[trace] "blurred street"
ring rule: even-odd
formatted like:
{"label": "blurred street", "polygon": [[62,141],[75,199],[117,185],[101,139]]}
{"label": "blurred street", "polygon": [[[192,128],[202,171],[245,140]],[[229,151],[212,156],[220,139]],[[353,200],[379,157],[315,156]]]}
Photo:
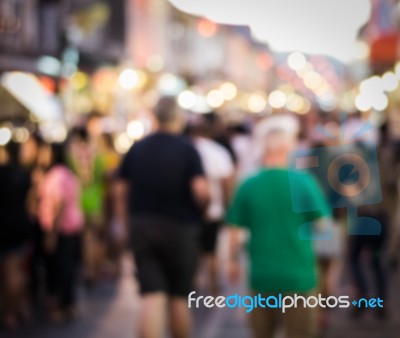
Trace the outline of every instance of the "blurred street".
{"label": "blurred street", "polygon": [[[125,258],[123,262],[123,272],[121,278],[116,282],[103,282],[91,291],[84,291],[83,287],[80,288],[80,299],[79,303],[80,313],[77,319],[60,325],[53,324],[49,325],[44,318],[33,325],[29,325],[16,332],[0,332],[0,338],[92,338],[136,338],[134,333],[137,328],[139,301],[136,284],[132,274],[133,267],[129,258]],[[362,318],[352,319],[347,310],[335,309],[329,314],[329,325],[322,337],[327,338],[397,338],[400,331],[400,297],[398,293],[391,292],[392,297],[388,306],[390,310],[390,318],[383,320],[376,319],[371,313],[366,313]],[[204,308],[194,309],[194,338],[246,338],[250,337],[247,321],[248,316],[244,311],[236,309],[208,309]],[[238,292],[243,294],[247,293],[243,280],[239,289],[225,286],[221,294],[226,295]],[[390,283],[390,289],[395,291],[400,282],[400,272],[398,269],[392,276]],[[275,338],[284,337],[279,332]]]}
{"label": "blurred street", "polygon": [[20,0],[0,0],[0,338],[400,338],[400,56],[400,0]]}

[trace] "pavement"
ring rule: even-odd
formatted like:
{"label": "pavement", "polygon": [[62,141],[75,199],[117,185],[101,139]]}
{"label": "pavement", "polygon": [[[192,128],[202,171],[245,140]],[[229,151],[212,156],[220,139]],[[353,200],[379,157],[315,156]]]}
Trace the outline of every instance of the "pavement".
{"label": "pavement", "polygon": [[[105,281],[98,285],[93,290],[87,291],[82,286],[79,290],[79,315],[75,320],[61,325],[49,324],[40,313],[35,314],[36,319],[33,324],[27,325],[14,332],[8,332],[0,331],[0,338],[135,338],[140,301],[138,296],[136,284],[132,276],[132,265],[129,260],[125,260],[122,275],[118,281]],[[327,330],[321,337],[326,338],[400,338],[400,293],[398,292],[400,283],[400,272],[391,275],[390,302],[384,306],[390,309],[390,317],[385,320],[377,320],[372,312],[366,313],[363,317],[356,320],[351,318],[349,310],[343,309],[332,310],[329,314],[329,324]],[[210,309],[202,308],[194,310],[194,338],[250,338],[247,322],[248,316],[243,309]],[[239,289],[226,286],[221,294],[244,293],[246,289],[243,282]],[[278,333],[277,338],[282,338],[282,334]]]}

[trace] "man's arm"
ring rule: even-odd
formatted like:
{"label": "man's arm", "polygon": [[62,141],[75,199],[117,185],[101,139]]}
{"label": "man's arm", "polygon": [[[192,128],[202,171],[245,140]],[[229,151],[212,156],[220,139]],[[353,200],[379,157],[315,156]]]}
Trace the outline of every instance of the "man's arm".
{"label": "man's arm", "polygon": [[239,260],[242,247],[243,229],[236,227],[230,227],[229,230],[229,241],[230,239],[229,248],[228,276],[231,284],[235,284],[239,281],[241,273],[241,269]]}
{"label": "man's arm", "polygon": [[127,227],[128,225],[128,218],[127,203],[128,189],[129,189],[127,180],[119,179],[114,183],[113,193],[114,199],[114,211],[117,218]]}
{"label": "man's arm", "polygon": [[202,210],[206,209],[210,201],[210,194],[209,185],[207,179],[203,176],[197,176],[192,179],[191,183],[191,187],[192,193],[197,204]]}
{"label": "man's arm", "polygon": [[234,186],[235,178],[233,174],[231,176],[225,177],[221,179],[221,184],[222,188],[224,205],[225,207],[229,206],[230,203],[233,196],[234,190]]}
{"label": "man's arm", "polygon": [[229,229],[229,259],[228,272],[229,278],[232,283],[236,283],[239,279],[240,275],[240,267],[239,262],[240,252],[242,248],[243,230],[248,227],[248,211],[246,208],[246,195],[243,183],[238,188],[233,198],[229,209],[227,215],[227,221],[231,226]]}

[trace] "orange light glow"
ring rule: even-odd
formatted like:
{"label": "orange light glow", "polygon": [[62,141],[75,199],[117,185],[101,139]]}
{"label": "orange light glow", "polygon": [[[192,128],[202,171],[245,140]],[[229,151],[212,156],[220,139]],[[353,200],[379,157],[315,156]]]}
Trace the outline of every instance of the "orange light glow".
{"label": "orange light glow", "polygon": [[55,81],[51,78],[46,76],[40,76],[39,78],[41,83],[46,90],[51,93],[54,93],[56,89]]}
{"label": "orange light glow", "polygon": [[218,29],[218,27],[215,23],[210,21],[206,19],[200,19],[198,22],[197,26],[197,30],[200,35],[204,37],[209,38],[215,35]]}

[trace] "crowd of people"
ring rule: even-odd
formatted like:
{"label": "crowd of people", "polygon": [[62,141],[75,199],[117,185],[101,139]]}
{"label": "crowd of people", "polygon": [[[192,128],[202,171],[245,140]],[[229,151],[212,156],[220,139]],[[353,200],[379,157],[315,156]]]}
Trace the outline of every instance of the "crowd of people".
{"label": "crowd of people", "polygon": [[78,276],[82,276],[83,281],[89,288],[104,277],[111,278],[118,275],[118,259],[122,250],[121,225],[114,222],[111,201],[113,176],[119,162],[119,155],[113,148],[110,135],[93,133],[91,125],[98,122],[98,117],[94,115],[88,120],[87,125],[78,127],[72,130],[67,143],[47,143],[37,134],[32,134],[26,142],[19,144],[11,142],[0,149],[1,193],[0,211],[3,234],[0,248],[1,280],[0,296],[2,323],[7,328],[17,327],[21,321],[28,321],[32,319],[33,307],[44,305],[50,320],[60,322],[75,315],[76,295],[75,290]]}
{"label": "crowd of people", "polygon": [[[46,143],[35,133],[23,144],[9,143],[0,149],[0,213],[2,228],[0,240],[0,312],[3,326],[15,329],[23,320],[32,320],[32,307],[41,303],[51,321],[60,322],[76,316],[76,286],[79,281],[87,287],[94,287],[104,278],[118,277],[120,259],[126,249],[132,250],[141,297],[139,337],[161,338],[168,322],[172,337],[190,337],[192,328],[191,313],[187,301],[187,295],[198,287],[196,275],[201,264],[207,277],[207,292],[215,297],[222,293],[221,271],[227,271],[231,285],[235,286],[243,269],[240,265],[241,249],[245,240],[249,259],[248,288],[255,294],[271,295],[277,293],[311,295],[338,295],[344,282],[352,286],[352,294],[361,297],[373,296],[387,299],[389,266],[384,265],[384,257],[396,258],[397,172],[396,144],[391,142],[384,125],[379,129],[373,127],[365,134],[344,141],[359,153],[368,149],[376,152],[378,162],[393,164],[381,166],[371,181],[377,182],[378,188],[373,192],[383,198],[355,200],[349,181],[344,183],[343,198],[337,203],[326,180],[302,169],[317,167],[311,163],[290,162],[293,151],[300,149],[311,160],[317,156],[324,176],[333,152],[343,143],[338,115],[319,112],[304,119],[285,113],[227,124],[218,113],[194,114],[181,110],[172,96],[160,99],[154,110],[156,125],[153,132],[134,144],[121,159],[113,147],[112,136],[99,129],[100,116],[92,115],[83,125],[74,127],[65,143]],[[327,313],[312,309],[294,308],[283,316],[278,309],[257,308],[250,315],[250,325],[254,337],[272,337],[281,321],[288,337],[312,337],[327,325]],[[229,234],[228,265],[223,267],[217,254],[221,239],[221,230],[225,225]],[[378,219],[381,229],[376,233],[356,233],[365,217]],[[352,114],[344,126],[355,132],[364,125],[363,116]],[[371,288],[364,274],[369,267],[372,273],[375,287]],[[385,308],[375,312],[381,319],[389,315]],[[356,210],[354,218],[348,217],[349,209]],[[362,310],[356,309],[354,316],[362,315]]]}

